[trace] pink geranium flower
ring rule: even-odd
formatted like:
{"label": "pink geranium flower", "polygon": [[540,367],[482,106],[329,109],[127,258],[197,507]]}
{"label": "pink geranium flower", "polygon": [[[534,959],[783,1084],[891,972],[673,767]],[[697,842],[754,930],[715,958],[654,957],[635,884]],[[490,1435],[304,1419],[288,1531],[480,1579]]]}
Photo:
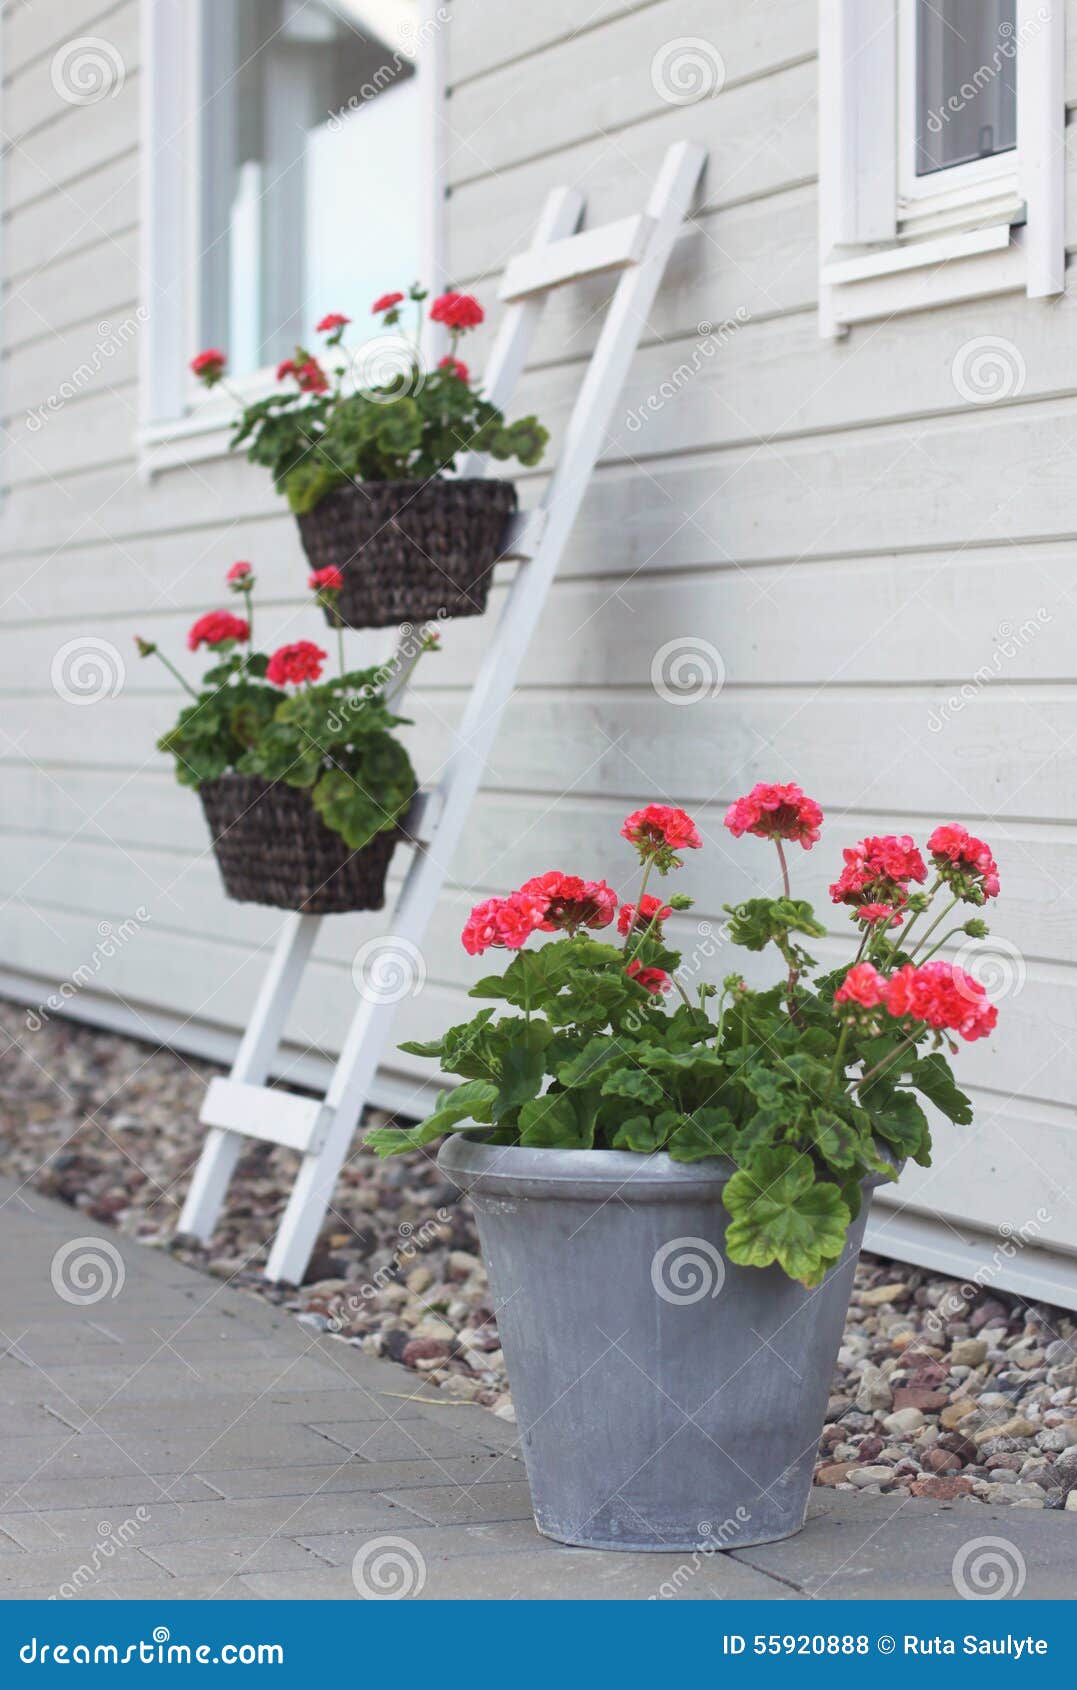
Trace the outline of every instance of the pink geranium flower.
{"label": "pink geranium flower", "polygon": [[282,687],[288,684],[299,684],[317,681],[322,673],[322,668],[328,654],[310,641],[301,641],[279,647],[270,657],[265,676],[271,684]]}
{"label": "pink geranium flower", "polygon": [[214,611],[201,616],[190,628],[187,638],[188,649],[193,652],[203,645],[215,647],[229,641],[243,643],[249,639],[250,629],[247,621],[228,612]]}
{"label": "pink geranium flower", "polygon": [[988,846],[958,823],[938,826],[928,840],[928,848],[938,872],[960,898],[978,904],[998,895],[1000,887],[998,867]]}
{"label": "pink geranium flower", "polygon": [[775,840],[797,840],[805,850],[819,840],[823,815],[820,805],[806,797],[798,785],[758,783],[746,796],[737,799],[728,809],[725,818],[725,825],[736,838],[747,832],[758,837]]}
{"label": "pink geranium flower", "polygon": [[603,881],[593,882],[555,870],[525,882],[520,889],[520,895],[532,898],[544,904],[544,916],[540,925],[546,931],[563,930],[574,932],[580,927],[603,928],[612,922],[617,906],[617,894]]}
{"label": "pink geranium flower", "polygon": [[681,866],[682,859],[675,854],[678,850],[701,848],[702,841],[694,822],[682,809],[665,805],[652,804],[629,815],[622,824],[621,835],[635,845],[643,862],[652,859],[663,875],[669,868]]}
{"label": "pink geranium flower", "polygon": [[655,936],[660,936],[660,924],[671,916],[673,908],[662,903],[661,899],[645,893],[638,905],[627,902],[622,905],[618,915],[617,929],[620,935],[627,936],[630,930],[640,932],[648,928],[653,921],[659,924],[654,929]]}
{"label": "pink geranium flower", "polygon": [[480,955],[490,947],[520,949],[544,921],[545,901],[517,891],[507,897],[496,897],[483,901],[473,909],[462,932],[462,944],[469,955]]}
{"label": "pink geranium flower", "polygon": [[851,967],[841,987],[834,993],[835,1003],[852,1003],[868,1009],[881,1005],[886,999],[887,982],[870,962],[863,962]]}
{"label": "pink geranium flower", "polygon": [[937,1030],[951,1030],[968,1042],[988,1035],[998,1022],[997,1008],[988,1001],[984,987],[959,967],[942,959],[935,959],[920,966],[906,964],[888,981],[886,1003],[889,1014],[897,1018],[909,1018],[924,1022]]}
{"label": "pink geranium flower", "polygon": [[656,996],[666,993],[671,989],[672,982],[669,976],[662,969],[651,967],[644,967],[637,958],[626,965],[626,973],[649,993]]}

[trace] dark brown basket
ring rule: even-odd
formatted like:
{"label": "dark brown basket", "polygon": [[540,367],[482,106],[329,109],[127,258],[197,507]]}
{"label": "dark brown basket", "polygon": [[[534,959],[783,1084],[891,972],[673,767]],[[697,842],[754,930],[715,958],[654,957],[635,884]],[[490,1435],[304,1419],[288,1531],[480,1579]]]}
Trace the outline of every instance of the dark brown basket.
{"label": "dark brown basket", "polygon": [[444,616],[470,616],[484,613],[494,564],[502,549],[505,524],[517,507],[515,485],[502,479],[476,479],[362,483],[337,489],[297,519],[305,552],[313,570],[334,566],[345,576],[337,607],[344,625],[354,628],[394,626],[404,622],[420,623]]}
{"label": "dark brown basket", "polygon": [[234,773],[203,784],[199,791],[214,843],[214,849],[227,895],[237,901],[261,903],[317,915],[384,908],[384,882],[392,854],[401,834],[397,831],[380,833],[359,851],[351,851],[341,837],[326,826],[305,790]]}

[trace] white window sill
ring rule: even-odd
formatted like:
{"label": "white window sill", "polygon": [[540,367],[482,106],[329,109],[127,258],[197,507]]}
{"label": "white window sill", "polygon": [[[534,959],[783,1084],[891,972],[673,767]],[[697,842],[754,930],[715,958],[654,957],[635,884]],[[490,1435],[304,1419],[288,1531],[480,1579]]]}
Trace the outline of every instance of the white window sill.
{"label": "white window sill", "polygon": [[237,398],[221,390],[195,390],[183,415],[144,423],[135,434],[139,477],[148,482],[161,472],[227,456],[231,437],[239,414],[238,398],[246,406],[277,390],[274,371],[266,369],[231,382]]}
{"label": "white window sill", "polygon": [[1026,286],[1027,267],[1023,229],[1006,223],[929,238],[825,262],[820,271],[820,332],[826,336],[842,335],[853,324],[1022,289]]}

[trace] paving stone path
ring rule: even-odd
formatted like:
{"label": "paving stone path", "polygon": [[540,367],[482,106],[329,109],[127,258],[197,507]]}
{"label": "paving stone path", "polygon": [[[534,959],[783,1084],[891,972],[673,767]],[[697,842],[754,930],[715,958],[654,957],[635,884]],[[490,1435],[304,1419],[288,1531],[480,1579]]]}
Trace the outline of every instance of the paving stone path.
{"label": "paving stone path", "polygon": [[530,1599],[954,1597],[953,1566],[979,1538],[1006,1538],[1026,1597],[1072,1598],[1077,1590],[1077,1516],[818,1491],[804,1532],[784,1543],[727,1554],[622,1555],[565,1549],[534,1530],[515,1429],[473,1403],[425,1402],[414,1374],[303,1327],[291,1316],[88,1221],[78,1213],[8,1179],[0,1188],[0,1597],[91,1599],[372,1599],[405,1589],[421,1599]]}

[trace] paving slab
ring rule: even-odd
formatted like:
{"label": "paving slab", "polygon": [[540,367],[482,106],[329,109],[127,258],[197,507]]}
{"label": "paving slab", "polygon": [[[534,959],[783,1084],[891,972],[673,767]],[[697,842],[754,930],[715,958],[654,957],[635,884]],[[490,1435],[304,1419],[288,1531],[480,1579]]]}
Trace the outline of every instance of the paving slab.
{"label": "paving slab", "polygon": [[388,1548],[413,1569],[410,1593],[423,1599],[778,1600],[911,1596],[953,1599],[957,1566],[980,1537],[1004,1539],[1028,1597],[1072,1597],[1077,1587],[1077,1515],[815,1491],[804,1532],[784,1543],[729,1553],[614,1554],[567,1549],[539,1536],[533,1524],[515,1428],[475,1405],[424,1401],[413,1374],[300,1324],[290,1314],[127,1239],[106,1238],[123,1256],[121,1295],[86,1307],[56,1292],[53,1262],[66,1243],[90,1236],[84,1215],[0,1180],[0,1597],[99,1599],[163,1596],[183,1600],[362,1600],[377,1594],[365,1572]]}

